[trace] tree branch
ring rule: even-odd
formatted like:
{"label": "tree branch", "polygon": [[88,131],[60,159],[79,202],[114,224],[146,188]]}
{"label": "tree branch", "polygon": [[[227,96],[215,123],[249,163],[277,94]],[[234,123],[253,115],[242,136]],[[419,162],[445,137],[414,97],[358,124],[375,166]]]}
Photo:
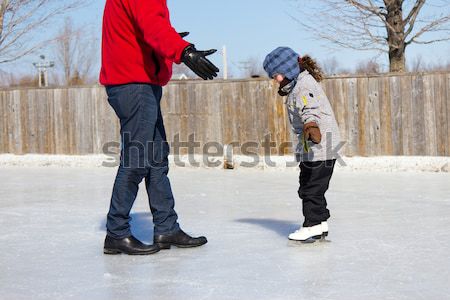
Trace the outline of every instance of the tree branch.
{"label": "tree branch", "polygon": [[412,42],[416,44],[430,44],[439,42],[448,41],[450,40],[450,37],[446,38],[434,39],[426,41],[421,41],[413,40]]}
{"label": "tree branch", "polygon": [[369,2],[370,6],[364,5],[354,0],[345,0],[349,3],[355,7],[362,12],[367,11],[378,17],[385,25],[387,27],[393,32],[395,32],[395,28],[390,24],[386,21],[387,13],[383,13],[381,9],[378,7],[374,6],[374,4],[369,0]]}
{"label": "tree branch", "polygon": [[408,28],[405,32],[405,38],[411,33],[413,29],[418,15],[421,9],[425,3],[425,0],[417,0],[414,6],[407,17],[404,21],[403,23],[405,27],[408,23],[409,24]]}
{"label": "tree branch", "polygon": [[67,12],[80,7],[92,0],[70,0],[65,1],[55,0],[0,0],[0,63],[5,62],[11,62],[21,58],[33,52],[37,49],[41,47],[39,42],[32,43],[30,38],[33,33],[47,24],[52,19]]}
{"label": "tree branch", "polygon": [[[415,43],[420,43],[416,41],[419,37],[428,32],[433,31],[439,31],[438,27],[450,21],[450,15],[447,15],[431,22],[420,30],[408,41],[404,44],[408,45],[414,42]],[[441,38],[437,39],[434,40],[439,41],[443,40]],[[447,38],[443,38],[444,41]],[[443,30],[446,31],[450,31],[450,30]]]}

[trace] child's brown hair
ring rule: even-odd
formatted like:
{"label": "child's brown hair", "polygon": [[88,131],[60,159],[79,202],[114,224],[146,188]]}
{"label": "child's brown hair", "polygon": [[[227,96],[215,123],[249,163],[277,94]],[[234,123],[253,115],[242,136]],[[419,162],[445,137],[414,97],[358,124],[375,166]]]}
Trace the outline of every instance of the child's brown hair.
{"label": "child's brown hair", "polygon": [[305,55],[299,58],[299,64],[301,68],[307,70],[313,77],[317,82],[321,82],[323,79],[323,72],[322,70],[315,60],[313,59],[308,55]]}

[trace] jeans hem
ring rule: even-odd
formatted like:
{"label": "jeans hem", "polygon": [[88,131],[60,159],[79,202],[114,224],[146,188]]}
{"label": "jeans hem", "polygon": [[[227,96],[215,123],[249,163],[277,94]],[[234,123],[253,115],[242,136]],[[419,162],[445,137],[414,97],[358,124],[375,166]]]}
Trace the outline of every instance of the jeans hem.
{"label": "jeans hem", "polygon": [[127,238],[132,236],[132,233],[130,232],[126,234],[119,234],[121,235],[114,234],[109,231],[107,231],[106,235],[114,239],[119,239],[117,240]]}
{"label": "jeans hem", "polygon": [[171,235],[175,233],[176,233],[182,229],[178,226],[177,225],[176,229],[175,229],[168,231],[160,232],[156,230],[154,230],[154,236],[159,235]]}

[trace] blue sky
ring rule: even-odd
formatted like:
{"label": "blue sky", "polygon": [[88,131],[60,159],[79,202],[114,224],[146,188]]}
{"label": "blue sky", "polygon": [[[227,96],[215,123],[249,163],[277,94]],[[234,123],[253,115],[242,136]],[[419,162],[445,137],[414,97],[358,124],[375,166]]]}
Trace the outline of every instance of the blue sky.
{"label": "blue sky", "polygon": [[[229,66],[236,77],[240,74],[239,62],[252,58],[257,58],[262,61],[265,55],[277,46],[290,46],[301,54],[307,53],[321,61],[335,56],[341,67],[352,68],[360,61],[370,59],[377,55],[372,52],[361,52],[346,50],[333,51],[323,46],[323,41],[314,38],[288,15],[292,14],[301,19],[301,12],[291,5],[292,1],[284,0],[240,0],[215,1],[197,0],[192,1],[178,0],[168,0],[172,24],[178,31],[190,31],[191,35],[187,39],[200,49],[213,48],[221,49],[223,45],[227,45]],[[91,5],[71,14],[72,19],[79,25],[89,26],[97,33],[99,38],[101,34],[101,22],[105,0],[94,0]],[[447,61],[450,50],[450,43],[440,43],[440,44],[410,47],[407,53],[410,60],[418,55],[429,57],[429,62]],[[212,59],[218,66],[222,67],[222,57],[216,53]],[[381,56],[378,61],[387,66],[387,60],[386,56]],[[29,65],[25,69],[30,70],[29,63],[33,58],[29,58],[24,62]],[[50,29],[47,34],[53,34]]]}

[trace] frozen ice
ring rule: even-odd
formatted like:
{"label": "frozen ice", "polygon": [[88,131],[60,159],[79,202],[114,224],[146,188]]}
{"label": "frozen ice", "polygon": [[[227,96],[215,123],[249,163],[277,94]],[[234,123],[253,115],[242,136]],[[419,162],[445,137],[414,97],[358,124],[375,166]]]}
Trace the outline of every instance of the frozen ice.
{"label": "frozen ice", "polygon": [[[109,168],[0,168],[0,299],[10,300],[31,299],[318,299],[448,299],[450,292],[450,173],[353,172],[339,171],[335,173],[327,196],[331,213],[329,242],[304,244],[287,241],[287,235],[301,224],[301,206],[297,195],[298,175],[295,171],[219,170],[177,168],[170,173],[181,225],[189,233],[206,235],[210,242],[203,247],[192,249],[173,249],[148,256],[107,256],[102,253],[105,219],[116,169]],[[132,230],[136,236],[146,242],[152,242],[152,224],[145,192],[141,189],[133,211]]]}

